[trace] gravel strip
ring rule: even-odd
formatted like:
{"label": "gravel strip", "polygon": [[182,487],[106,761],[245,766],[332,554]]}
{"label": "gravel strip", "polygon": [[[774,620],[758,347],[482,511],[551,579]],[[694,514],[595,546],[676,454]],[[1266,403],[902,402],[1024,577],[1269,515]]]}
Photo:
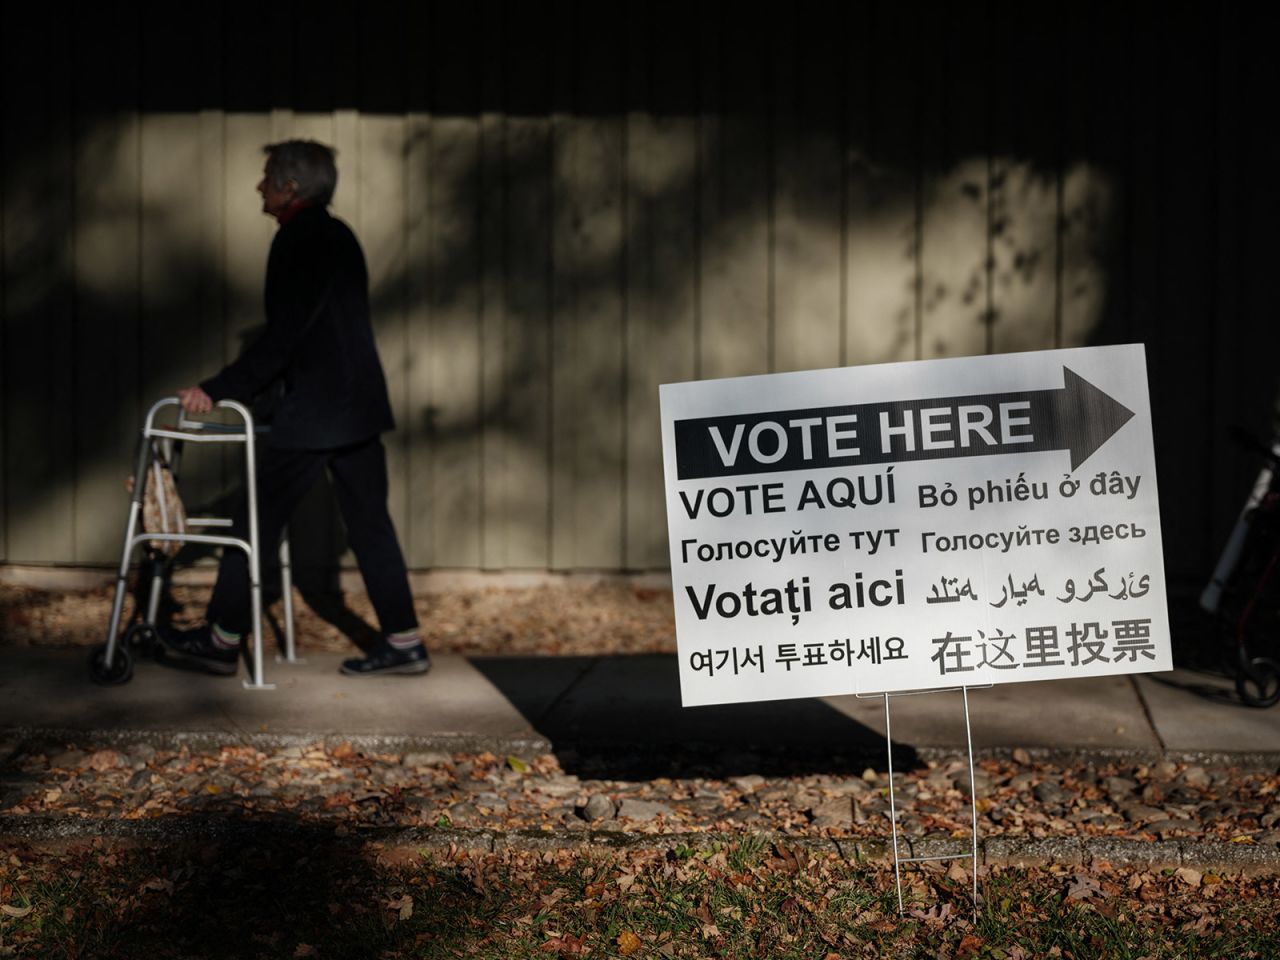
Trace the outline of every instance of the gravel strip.
{"label": "gravel strip", "polygon": [[[90,831],[121,823],[165,824],[164,830],[205,829],[199,824],[253,821],[328,832],[464,830],[466,836],[530,837],[542,842],[614,843],[619,835],[646,844],[688,842],[677,838],[764,835],[792,842],[883,844],[890,838],[888,776],[875,768],[813,773],[798,761],[791,773],[709,776],[702,762],[672,755],[668,775],[634,780],[607,775],[609,757],[575,757],[571,773],[554,754],[521,755],[432,749],[393,753],[349,742],[159,747],[149,742],[84,743],[24,740],[0,766],[0,814],[5,832],[52,820]],[[1016,751],[1007,759],[981,760],[971,787],[963,757],[934,757],[912,771],[894,773],[894,794],[904,851],[964,848],[970,834],[971,789],[975,789],[980,842],[1000,862],[1050,854],[1058,862],[1143,857],[1164,863],[1225,862],[1223,851],[1235,851],[1248,862],[1274,862],[1280,851],[1280,777],[1274,769],[1086,757],[1057,763]]]}

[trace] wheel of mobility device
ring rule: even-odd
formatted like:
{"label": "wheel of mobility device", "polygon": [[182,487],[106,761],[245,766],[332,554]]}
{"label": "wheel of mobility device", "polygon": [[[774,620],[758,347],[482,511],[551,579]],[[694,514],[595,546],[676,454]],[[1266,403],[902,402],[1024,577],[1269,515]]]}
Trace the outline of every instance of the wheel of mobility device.
{"label": "wheel of mobility device", "polygon": [[94,683],[105,686],[121,685],[129,682],[133,674],[133,666],[132,657],[126,644],[118,644],[114,653],[113,663],[108,667],[106,660],[107,644],[101,644],[92,651],[89,662],[89,674]]}
{"label": "wheel of mobility device", "polygon": [[1249,706],[1263,708],[1272,706],[1280,701],[1280,662],[1267,657],[1255,657],[1241,664],[1236,677],[1236,689],[1243,702]]}
{"label": "wheel of mobility device", "polygon": [[131,626],[126,632],[124,638],[124,645],[144,656],[153,656],[158,653],[159,643],[157,631],[153,625],[145,622],[140,622]]}

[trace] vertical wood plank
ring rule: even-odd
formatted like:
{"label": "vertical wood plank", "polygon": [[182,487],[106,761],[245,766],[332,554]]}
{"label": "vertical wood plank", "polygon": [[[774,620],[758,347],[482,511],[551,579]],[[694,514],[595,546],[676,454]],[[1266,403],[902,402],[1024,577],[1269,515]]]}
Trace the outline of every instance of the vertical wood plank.
{"label": "vertical wood plank", "polygon": [[768,33],[733,15],[734,7],[726,4],[704,7],[701,60],[703,99],[710,113],[702,125],[700,166],[703,177],[699,192],[701,208],[700,260],[701,266],[699,376],[711,378],[767,373],[773,368],[771,228],[771,126]]}
{"label": "vertical wood plank", "polygon": [[919,329],[916,302],[918,241],[917,202],[919,155],[917,132],[919,81],[914,65],[915,21],[894,4],[882,3],[858,11],[852,32],[860,39],[859,56],[851,58],[849,69],[849,141],[846,177],[846,234],[847,362],[857,364],[916,358]]}
{"label": "vertical wood plank", "polygon": [[9,563],[64,562],[75,553],[75,381],[73,263],[74,152],[71,117],[71,49],[61,40],[69,32],[71,12],[44,9],[7,19],[3,37],[3,95],[4,252],[4,457],[7,537],[4,550]]}
{"label": "vertical wood plank", "polygon": [[922,137],[923,159],[921,246],[921,353],[924,358],[981,355],[989,351],[988,192],[990,65],[992,54],[987,36],[990,27],[984,2],[979,1],[948,7],[922,29],[923,128],[932,132]]}
{"label": "vertical wood plank", "polygon": [[[1232,337],[1230,326],[1213,323],[1217,196],[1214,186],[1215,138],[1219,135],[1211,95],[1215,84],[1214,61],[1208,52],[1215,14],[1212,8],[1177,4],[1165,19],[1166,40],[1154,51],[1158,64],[1149,109],[1159,120],[1160,165],[1148,170],[1157,187],[1159,200],[1155,222],[1163,282],[1151,292],[1150,341],[1159,345],[1160,394],[1153,398],[1155,443],[1163,476],[1178,478],[1177,504],[1209,504],[1213,486],[1212,477],[1217,465],[1207,455],[1189,463],[1184,454],[1187,437],[1209,438],[1213,432],[1215,406],[1230,400],[1226,384],[1214,380],[1213,357],[1218,336]],[[1211,514],[1206,510],[1191,519],[1170,517],[1165,529],[1169,577],[1184,577],[1193,585],[1212,567]],[[1188,190],[1186,184],[1200,184],[1200,188]]]}
{"label": "vertical wood plank", "polygon": [[529,5],[504,5],[504,34],[511,42],[503,49],[506,74],[503,173],[504,206],[503,354],[506,377],[498,410],[503,435],[501,471],[489,482],[498,494],[500,512],[492,522],[503,527],[504,567],[547,568],[551,562],[550,528],[551,508],[551,276],[552,218],[550,88],[551,63],[548,21],[540,8]]}
{"label": "vertical wood plank", "polygon": [[551,120],[552,232],[552,265],[550,362],[551,386],[551,460],[550,565],[552,569],[571,568],[575,554],[571,507],[576,493],[572,468],[573,437],[566,428],[573,423],[573,382],[570,377],[576,361],[573,353],[576,316],[576,247],[574,243],[573,182],[572,171],[575,158],[576,119],[569,110],[573,99],[574,69],[569,59],[574,48],[569,4],[562,3],[554,6],[552,95],[554,110]]}
{"label": "vertical wood plank", "polygon": [[[1182,200],[1164,196],[1164,165],[1175,162],[1166,152],[1164,133],[1163,51],[1169,39],[1163,20],[1150,24],[1133,11],[1124,17],[1125,56],[1124,73],[1130,108],[1127,121],[1125,180],[1127,205],[1123,255],[1127,272],[1127,311],[1117,332],[1124,342],[1143,342],[1146,346],[1157,470],[1160,477],[1174,477],[1182,468],[1180,456],[1171,461],[1164,452],[1180,430],[1179,388],[1168,374],[1163,338],[1170,320],[1163,315],[1165,285],[1174,279],[1167,274],[1161,232],[1166,221],[1161,209],[1166,202]],[[1184,551],[1195,550],[1188,535],[1188,520],[1170,512],[1170,493],[1180,505],[1187,489],[1175,479],[1173,488],[1163,497],[1162,534],[1167,559],[1166,574],[1173,581],[1185,572]]]}
{"label": "vertical wood plank", "polygon": [[408,418],[407,395],[407,374],[412,360],[407,343],[405,303],[404,157],[405,123],[403,116],[362,116],[360,133],[361,197],[360,238],[368,259],[371,309],[380,357],[384,368],[392,409],[399,429],[384,437],[390,486],[389,509],[397,530],[407,529],[409,491],[407,453],[409,436],[404,426]]}
{"label": "vertical wood plank", "polygon": [[479,110],[479,138],[477,164],[477,242],[479,265],[478,316],[480,339],[479,399],[477,422],[481,445],[480,534],[480,565],[490,570],[507,567],[508,486],[507,451],[509,443],[503,409],[507,376],[506,361],[505,247],[506,197],[504,186],[505,126],[501,110],[505,91],[505,34],[502,5],[491,1],[483,5],[477,32],[487,40],[480,45]]}
{"label": "vertical wood plank", "polygon": [[334,111],[332,120],[333,130],[331,144],[336,151],[340,174],[339,185],[330,211],[357,230],[362,222],[363,179],[364,175],[363,164],[364,158],[361,146],[361,117],[358,110],[347,106]]}
{"label": "vertical wood plank", "polygon": [[[1243,177],[1248,126],[1243,119],[1249,89],[1240,57],[1245,47],[1242,31],[1248,28],[1233,16],[1218,15],[1209,32],[1213,46],[1212,107],[1218,132],[1212,187],[1217,197],[1214,214],[1212,323],[1221,333],[1213,341],[1211,380],[1217,386],[1203,446],[1208,462],[1214,464],[1209,497],[1210,548],[1220,550],[1228,538],[1243,497],[1250,488],[1248,466],[1238,447],[1229,441],[1227,430],[1235,422],[1266,437],[1275,400],[1276,373],[1271,363],[1274,350],[1242,349],[1242,344],[1265,344],[1267,339],[1243,305],[1245,266],[1252,237],[1245,198],[1250,180]],[[1253,402],[1242,402],[1262,384],[1269,386],[1271,395],[1254,396]],[[1257,376],[1257,356],[1265,357],[1266,373]]]}
{"label": "vertical wood plank", "polygon": [[[407,471],[410,496],[407,528],[400,530],[408,567],[420,570],[435,565],[434,525],[436,510],[433,486],[434,442],[431,428],[433,383],[431,312],[431,256],[432,252],[431,199],[431,118],[427,110],[431,94],[431,69],[427,58],[412,58],[406,80],[410,108],[406,120],[406,184],[405,188],[407,296],[407,346],[410,362],[406,377],[407,405],[405,416],[399,427],[409,438]],[[430,45],[433,36],[429,9],[423,4],[410,4],[406,28],[418,44]]]}
{"label": "vertical wood plank", "polygon": [[[398,425],[409,437],[407,473],[411,493],[406,529],[401,531],[407,564],[412,568],[421,569],[435,565],[434,537],[435,501],[432,481],[434,444],[431,430],[433,378],[430,288],[431,229],[429,208],[430,192],[431,118],[425,110],[413,110],[406,119],[406,257],[408,273],[407,296],[407,345],[410,361],[407,377],[407,406],[404,421]],[[425,78],[415,77],[412,86],[425,85]]]}
{"label": "vertical wood plank", "polygon": [[432,118],[430,176],[431,270],[430,274],[432,395],[431,401],[434,537],[435,564],[449,567],[475,567],[481,564],[480,546],[482,473],[480,376],[482,360],[480,313],[479,178],[480,147],[478,35],[479,23],[474,10],[442,6],[435,9],[434,106]]}
{"label": "vertical wood plank", "polygon": [[991,238],[991,334],[988,349],[999,353],[1053,348],[1060,341],[1060,319],[1058,315],[1058,224],[1061,121],[1059,19],[1056,8],[1038,7],[1015,19],[1007,8],[997,7],[989,24],[994,43],[991,121],[992,137],[991,175],[988,182]]}
{"label": "vertical wood plank", "polygon": [[406,277],[404,196],[406,179],[405,156],[404,77],[409,55],[405,32],[385,29],[392,12],[385,4],[369,4],[362,9],[360,27],[362,42],[361,58],[363,111],[358,124],[358,151],[359,237],[368,263],[372,320],[392,406],[399,429],[383,438],[390,484],[388,506],[398,532],[408,528],[408,434],[404,427],[408,414],[408,368],[412,358],[408,350],[405,286]]}
{"label": "vertical wood plank", "polygon": [[[407,262],[407,346],[410,359],[406,379],[406,411],[399,427],[408,438],[408,487],[411,491],[407,527],[400,531],[404,560],[412,570],[435,566],[434,519],[431,509],[433,502],[434,436],[431,430],[433,379],[431,324],[431,177],[431,117],[428,109],[431,97],[431,69],[428,59],[415,56],[407,66],[406,89],[409,105],[404,132],[404,256]],[[405,25],[417,45],[429,47],[433,39],[429,8],[424,4],[410,4]]]}
{"label": "vertical wood plank", "polygon": [[1064,117],[1063,140],[1060,303],[1061,307],[1061,347],[1072,347],[1116,340],[1108,331],[1117,315],[1124,313],[1123,294],[1126,257],[1120,239],[1123,230],[1122,181],[1125,168],[1129,104],[1127,83],[1117,82],[1127,74],[1123,62],[1128,53],[1123,15],[1108,5],[1094,3],[1086,7],[1082,16],[1068,18],[1063,25]]}
{"label": "vertical wood plank", "polygon": [[634,8],[630,13],[628,62],[627,177],[626,398],[626,553],[622,561],[628,569],[658,569],[668,563],[658,385],[694,379],[697,340],[695,323],[697,232],[697,120],[688,113],[697,96],[696,38],[685,32],[669,38],[656,14],[648,8]]}
{"label": "vertical wood plank", "polygon": [[849,32],[838,15],[818,21],[794,9],[777,17],[773,55],[777,80],[774,109],[775,163],[774,233],[775,315],[776,370],[799,370],[837,366],[841,358],[841,243],[842,159],[841,155],[842,55],[837,46]]}
{"label": "vertical wood plank", "polygon": [[622,276],[625,260],[623,228],[625,139],[620,111],[624,55],[610,9],[582,6],[575,8],[569,34],[578,39],[565,63],[575,116],[560,123],[556,137],[555,174],[564,204],[556,213],[556,269],[558,293],[553,363],[555,482],[553,489],[554,534],[552,564],[558,568],[618,568],[623,557],[624,366]]}
{"label": "vertical wood plank", "polygon": [[138,204],[138,78],[136,70],[119,70],[119,64],[137,64],[138,21],[95,7],[77,18],[73,43],[77,63],[75,117],[76,126],[74,247],[76,300],[75,430],[73,437],[77,470],[74,554],[67,560],[105,565],[119,559],[127,498],[121,479],[130,471],[138,435]]}

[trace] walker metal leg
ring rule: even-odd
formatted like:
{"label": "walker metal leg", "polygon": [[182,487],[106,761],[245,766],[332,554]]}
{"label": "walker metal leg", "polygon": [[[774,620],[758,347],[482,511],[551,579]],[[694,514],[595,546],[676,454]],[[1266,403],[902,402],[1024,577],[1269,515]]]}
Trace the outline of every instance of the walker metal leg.
{"label": "walker metal leg", "polygon": [[260,561],[261,553],[257,497],[255,440],[251,429],[246,429],[245,450],[249,529],[249,551],[248,562],[251,588],[253,644],[252,651],[252,680],[243,682],[246,689],[274,689],[274,685],[265,683],[263,664],[264,623],[262,606]]}
{"label": "walker metal leg", "polygon": [[[263,656],[263,619],[260,581],[256,577],[251,581],[252,629],[252,679],[243,681],[244,689],[272,690],[276,685],[266,683],[264,679]],[[256,568],[257,564],[251,562],[251,567]]]}
{"label": "walker metal leg", "polygon": [[282,583],[285,642],[285,653],[284,658],[277,656],[277,662],[304,663],[296,654],[293,598],[292,591],[291,556],[287,532],[280,544],[279,555]]}
{"label": "walker metal leg", "polygon": [[113,666],[127,585],[127,579],[133,547],[133,542],[141,515],[143,494],[151,452],[150,444],[144,440],[140,442],[134,477],[134,489],[131,496],[129,512],[117,575],[115,592],[104,652],[104,665],[109,672]]}
{"label": "walker metal leg", "polygon": [[158,612],[163,589],[163,582],[164,578],[163,571],[164,561],[157,560],[156,573],[153,574],[148,600],[147,612],[145,622],[154,628],[157,624]]}

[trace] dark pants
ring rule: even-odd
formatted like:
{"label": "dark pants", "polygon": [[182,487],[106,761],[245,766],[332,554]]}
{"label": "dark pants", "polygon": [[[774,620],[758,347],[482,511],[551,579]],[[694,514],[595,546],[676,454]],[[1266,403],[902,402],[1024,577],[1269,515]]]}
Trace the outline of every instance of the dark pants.
{"label": "dark pants", "polygon": [[[378,435],[357,444],[333,450],[280,450],[263,443],[257,451],[258,524],[264,558],[276,550],[290,516],[327,466],[332,480],[337,502],[369,596],[384,634],[416,630],[417,623],[403,557],[387,507],[388,485],[384,448]],[[240,549],[225,548],[207,615],[208,619],[226,630],[242,634],[252,632],[247,555]],[[248,498],[235,515],[231,534],[248,540]]]}

